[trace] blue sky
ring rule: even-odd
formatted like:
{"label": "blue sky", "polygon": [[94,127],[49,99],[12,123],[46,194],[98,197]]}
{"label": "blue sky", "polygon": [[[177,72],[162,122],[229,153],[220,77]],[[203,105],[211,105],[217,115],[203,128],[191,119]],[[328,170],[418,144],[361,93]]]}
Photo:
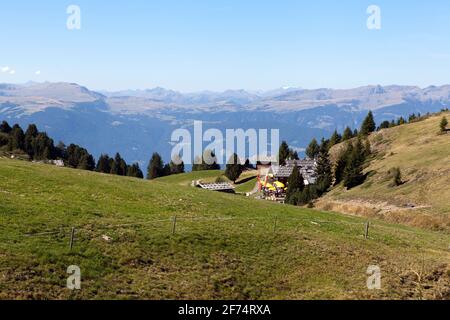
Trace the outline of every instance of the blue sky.
{"label": "blue sky", "polygon": [[[61,81],[76,82],[96,90],[107,89],[112,90],[146,88],[160,86],[182,91],[218,90],[233,89],[263,90],[285,86],[347,88],[370,84],[406,84],[424,86],[450,83],[450,4],[449,0],[413,1],[399,0],[347,1],[253,0],[169,0],[87,1],[83,0],[63,1],[52,0],[30,1],[2,1],[0,9],[0,68],[7,66],[16,73],[0,72],[0,82],[22,83],[28,81]],[[81,30],[70,31],[66,27],[66,9],[71,3],[81,7]],[[367,30],[367,7],[374,4],[381,8],[382,30]]]}

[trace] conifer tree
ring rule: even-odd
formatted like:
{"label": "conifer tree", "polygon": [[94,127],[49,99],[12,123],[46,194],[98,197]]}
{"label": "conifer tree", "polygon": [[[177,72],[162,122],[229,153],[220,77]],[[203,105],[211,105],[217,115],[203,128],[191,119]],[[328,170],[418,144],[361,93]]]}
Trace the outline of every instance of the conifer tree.
{"label": "conifer tree", "polygon": [[364,152],[364,148],[362,144],[361,139],[358,139],[348,159],[347,164],[344,171],[344,186],[350,189],[359,185],[364,182],[363,165],[365,159]]}
{"label": "conifer tree", "polygon": [[164,164],[161,157],[158,153],[153,153],[147,169],[147,179],[151,180],[160,177],[164,176]]}
{"label": "conifer tree", "polygon": [[297,204],[295,200],[296,194],[303,191],[305,187],[304,183],[304,179],[298,168],[296,164],[295,164],[292,172],[289,178],[288,177],[288,182],[286,198],[286,202],[292,204]]}
{"label": "conifer tree", "polygon": [[220,170],[220,166],[217,162],[217,158],[214,152],[210,150],[205,150],[202,158],[199,156],[196,157],[194,163],[192,167],[192,171],[214,170]]}
{"label": "conifer tree", "polygon": [[335,130],[332,135],[330,139],[329,146],[330,148],[335,145],[341,142],[342,138],[337,131],[338,130]]}
{"label": "conifer tree", "polygon": [[24,151],[32,158],[34,158],[34,149],[35,149],[34,145],[34,141],[37,136],[39,132],[35,124],[30,124],[27,129],[25,133],[24,142]]}
{"label": "conifer tree", "polygon": [[378,129],[381,130],[381,129],[385,129],[390,127],[390,122],[388,121],[383,121],[380,125]]}
{"label": "conifer tree", "polygon": [[361,126],[361,128],[360,133],[363,135],[367,135],[375,131],[376,127],[372,111],[369,111],[368,115],[367,116],[363,122]]}
{"label": "conifer tree", "polygon": [[170,174],[180,174],[185,172],[184,163],[182,160],[182,158],[180,155],[176,155],[171,161],[169,165],[170,167]]}
{"label": "conifer tree", "polygon": [[89,170],[95,170],[95,161],[86,149],[74,144],[70,144],[66,149],[67,155],[67,165],[71,167],[80,169]]}
{"label": "conifer tree", "polygon": [[140,178],[138,179],[143,179],[143,173],[140,168],[138,163],[135,163],[127,167],[127,176],[131,177]]}
{"label": "conifer tree", "polygon": [[10,151],[19,150],[23,150],[24,152],[24,142],[25,136],[23,131],[19,125],[15,124],[12,128],[10,134],[9,149]]}
{"label": "conifer tree", "polygon": [[59,158],[63,160],[67,160],[67,148],[65,144],[64,144],[61,140],[55,148],[55,157]]}
{"label": "conifer tree", "polygon": [[87,152],[82,152],[79,161],[77,168],[78,169],[93,171],[95,168],[95,161],[93,157]]}
{"label": "conifer tree", "polygon": [[366,158],[371,155],[372,151],[371,153],[371,145],[369,139],[367,139],[365,140],[364,149],[364,157]]}
{"label": "conifer tree", "polygon": [[289,160],[299,160],[299,157],[298,152],[292,149],[289,149]]}
{"label": "conifer tree", "polygon": [[0,131],[1,133],[10,134],[10,133],[12,129],[10,126],[7,121],[3,121],[0,125]]}
{"label": "conifer tree", "polygon": [[237,154],[234,153],[230,158],[226,166],[225,175],[226,177],[235,183],[241,174],[243,170],[243,167]]}
{"label": "conifer tree", "polygon": [[55,150],[53,140],[49,138],[45,132],[39,132],[36,137],[32,138],[30,154],[34,159],[39,160],[50,160],[55,158]]}
{"label": "conifer tree", "polygon": [[306,154],[309,158],[314,159],[318,156],[320,149],[320,147],[316,139],[314,138],[313,138],[306,150]]}
{"label": "conifer tree", "polygon": [[101,154],[98,160],[96,168],[96,171],[102,173],[107,173],[107,174],[111,173],[110,160],[109,156],[106,154]]}
{"label": "conifer tree", "polygon": [[317,163],[316,172],[317,170],[317,190],[320,196],[328,190],[332,183],[332,174],[331,163],[329,159],[329,155],[328,148],[324,140],[323,139],[321,144],[318,158]]}
{"label": "conifer tree", "polygon": [[198,171],[202,171],[203,169],[203,160],[200,156],[196,156],[194,160],[194,162],[192,166],[192,170],[193,172]]}
{"label": "conifer tree", "polygon": [[353,152],[353,144],[350,142],[348,142],[344,149],[340,154],[336,162],[336,164],[334,170],[334,177],[335,181],[334,184],[335,186],[342,182],[344,178],[344,172],[347,165],[347,163],[351,153]]}
{"label": "conifer tree", "polygon": [[286,141],[283,141],[280,146],[279,151],[279,155],[278,153],[279,159],[279,163],[280,165],[284,165],[286,164],[286,160],[288,160],[290,152],[289,146],[288,145]]}
{"label": "conifer tree", "polygon": [[346,141],[352,138],[353,138],[353,133],[351,129],[347,126],[344,131],[344,133],[343,131],[342,141]]}

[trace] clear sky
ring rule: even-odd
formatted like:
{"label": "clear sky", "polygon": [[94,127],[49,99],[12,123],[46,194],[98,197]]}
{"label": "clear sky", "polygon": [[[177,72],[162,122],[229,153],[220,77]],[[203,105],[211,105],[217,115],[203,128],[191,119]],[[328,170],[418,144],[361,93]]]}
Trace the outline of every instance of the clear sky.
{"label": "clear sky", "polygon": [[[77,0],[68,1],[54,0],[28,1],[30,0],[1,1],[0,10],[0,82],[19,83],[30,81],[62,81],[75,82],[96,90],[105,89],[112,90],[146,88],[160,86],[182,91],[218,90],[233,89],[263,90],[285,86],[346,88],[370,84],[407,84],[423,86],[450,83],[450,2],[446,0],[415,1],[397,0],[360,0],[330,1],[272,0],[132,0],[125,1]],[[81,30],[67,30],[67,7],[72,4],[78,5],[81,10]],[[381,8],[381,30],[369,30],[366,25],[368,6],[375,4]]]}

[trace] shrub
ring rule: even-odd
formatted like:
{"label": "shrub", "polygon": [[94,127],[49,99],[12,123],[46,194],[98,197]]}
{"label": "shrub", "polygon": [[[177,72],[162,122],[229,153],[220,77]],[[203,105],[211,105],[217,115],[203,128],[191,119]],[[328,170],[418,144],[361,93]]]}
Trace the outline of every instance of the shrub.
{"label": "shrub", "polygon": [[445,116],[441,119],[440,126],[440,132],[443,133],[447,131],[448,120],[447,120]]}
{"label": "shrub", "polygon": [[393,187],[399,186],[405,183],[402,180],[402,178],[400,168],[396,167],[397,168],[391,168],[388,172],[390,179],[392,179],[390,186]]}

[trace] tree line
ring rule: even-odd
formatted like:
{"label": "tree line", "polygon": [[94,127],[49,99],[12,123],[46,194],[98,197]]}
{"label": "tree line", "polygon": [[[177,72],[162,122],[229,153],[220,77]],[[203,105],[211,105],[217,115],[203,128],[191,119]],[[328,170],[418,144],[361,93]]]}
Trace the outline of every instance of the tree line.
{"label": "tree line", "polygon": [[[341,184],[346,188],[350,189],[362,184],[366,178],[364,172],[364,165],[367,159],[371,154],[371,148],[368,136],[373,132],[406,124],[425,120],[431,116],[430,112],[424,115],[414,113],[408,116],[408,119],[401,117],[395,121],[383,121],[377,128],[374,118],[373,113],[370,111],[364,120],[359,131],[356,129],[352,130],[350,127],[346,127],[341,136],[336,129],[328,140],[322,139],[320,145],[315,138],[310,143],[306,149],[306,156],[317,161],[317,169],[316,167],[317,179],[316,184],[305,186],[304,179],[296,166],[288,180],[289,186],[286,199],[287,204],[302,205],[309,204],[313,201],[329,191],[332,186],[337,186]],[[283,142],[280,147],[280,163],[284,163],[289,159],[294,160],[296,158],[286,142]],[[388,171],[392,181],[391,186],[395,187],[403,184],[401,173],[399,168],[393,168]],[[346,141],[333,167],[329,155],[329,151],[333,146]],[[448,122],[445,116],[441,120],[439,126],[441,135],[446,133]],[[448,111],[448,109],[443,109],[442,112]]]}
{"label": "tree line", "polygon": [[[62,160],[65,166],[73,168],[108,174],[133,177],[143,179],[144,175],[138,163],[127,164],[118,152],[113,158],[106,154],[101,154],[97,162],[87,149],[75,144],[71,144],[67,147],[63,142],[59,142],[55,147],[53,139],[48,136],[46,132],[40,132],[35,124],[30,124],[25,132],[17,123],[11,127],[7,121],[3,121],[0,125],[0,150],[4,150],[16,155],[22,155],[33,161],[41,161]],[[184,172],[184,165],[182,161],[176,165],[172,162],[166,165],[163,164],[161,156],[154,152],[148,166],[147,178],[152,179],[162,176]]]}
{"label": "tree line", "polygon": [[[341,136],[336,130],[329,139],[322,138],[320,144],[314,138],[306,149],[306,154],[310,159],[315,159],[317,164],[316,169],[317,179],[315,184],[305,186],[304,182],[304,178],[296,165],[291,175],[288,180],[288,189],[286,197],[286,202],[294,205],[302,205],[309,204],[314,200],[322,196],[329,191],[332,186],[336,186],[342,183],[347,189],[353,188],[363,183],[366,177],[363,172],[366,159],[371,153],[371,148],[368,136],[377,129],[372,112],[369,112],[362,124],[360,130],[351,130],[348,126]],[[332,165],[329,154],[330,147],[343,142],[347,142],[340,154],[334,166]],[[289,149],[285,141],[280,147],[280,161],[286,161],[285,156],[289,157]]]}
{"label": "tree line", "polygon": [[[317,160],[317,168],[318,180],[314,186],[304,186],[303,177],[294,170],[293,175],[290,179],[293,186],[288,193],[288,199],[295,203],[305,203],[324,194],[333,184],[337,185],[343,182],[345,187],[352,188],[364,182],[363,165],[370,152],[370,144],[367,136],[373,132],[387,128],[423,120],[429,117],[430,113],[423,115],[410,114],[407,120],[401,117],[395,121],[383,121],[377,128],[371,110],[364,120],[359,131],[347,126],[341,135],[336,129],[328,140],[322,139],[320,143],[314,138],[307,147],[305,153],[309,158]],[[139,178],[145,178],[138,163],[127,164],[118,152],[113,158],[106,154],[101,154],[97,162],[87,149],[75,144],[66,145],[61,141],[55,146],[53,140],[44,132],[40,132],[34,124],[30,124],[25,132],[17,123],[12,127],[4,120],[0,125],[0,148],[16,154],[26,154],[30,160],[43,161],[60,159],[69,167],[109,174]],[[185,172],[184,164],[180,155],[168,163],[164,163],[162,157],[157,153],[153,153],[147,168],[147,180]],[[192,171],[215,170],[221,170],[213,151],[206,150],[202,157],[198,156],[192,167]],[[225,175],[232,181],[236,181],[244,169],[251,166],[248,161],[243,165],[234,153],[225,167]],[[279,155],[279,165],[285,165],[287,160],[300,160],[297,151],[291,149],[285,141],[280,144]],[[328,151],[335,145],[347,141],[333,169],[330,162]],[[440,124],[440,133],[446,133],[448,122],[444,116]]]}

